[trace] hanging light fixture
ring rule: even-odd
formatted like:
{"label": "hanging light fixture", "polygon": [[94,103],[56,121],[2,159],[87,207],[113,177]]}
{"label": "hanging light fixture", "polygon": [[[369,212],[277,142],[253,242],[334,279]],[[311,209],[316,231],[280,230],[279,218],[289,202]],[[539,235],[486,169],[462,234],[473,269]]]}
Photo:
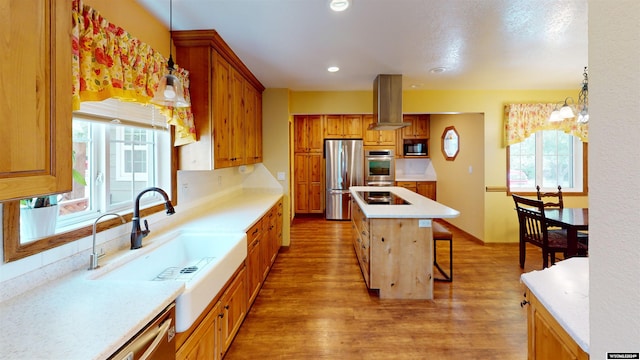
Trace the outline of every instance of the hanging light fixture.
{"label": "hanging light fixture", "polygon": [[589,121],[588,104],[588,76],[587,67],[584,67],[582,87],[579,93],[578,100],[579,106],[581,106],[580,112],[579,112],[577,121],[580,123],[586,123]]}
{"label": "hanging light fixture", "polygon": [[174,71],[174,63],[171,52],[172,46],[172,40],[171,36],[172,30],[172,0],[170,0],[170,33],[169,49],[170,55],[167,64],[168,74],[164,75],[160,82],[156,91],[154,97],[151,101],[152,103],[163,106],[180,107],[187,107],[191,105],[185,99],[182,85],[180,81],[176,76],[171,73]]}

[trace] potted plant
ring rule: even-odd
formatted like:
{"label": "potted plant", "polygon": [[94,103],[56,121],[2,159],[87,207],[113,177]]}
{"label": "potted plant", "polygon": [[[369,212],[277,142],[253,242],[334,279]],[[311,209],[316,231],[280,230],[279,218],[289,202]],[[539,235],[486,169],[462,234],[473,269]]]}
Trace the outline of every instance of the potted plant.
{"label": "potted plant", "polygon": [[[51,235],[55,233],[56,225],[59,212],[58,199],[58,195],[49,195],[20,200],[20,227],[21,241],[27,241]],[[87,185],[85,178],[78,170],[72,167],[72,177],[75,182],[83,186]],[[72,155],[73,159],[73,163],[75,163],[75,150]]]}

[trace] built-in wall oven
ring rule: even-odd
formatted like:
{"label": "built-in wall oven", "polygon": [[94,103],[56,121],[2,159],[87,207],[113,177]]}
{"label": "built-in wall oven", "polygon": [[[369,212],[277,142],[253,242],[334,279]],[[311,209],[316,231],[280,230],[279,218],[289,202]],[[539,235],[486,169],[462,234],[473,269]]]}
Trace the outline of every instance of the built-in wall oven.
{"label": "built-in wall oven", "polygon": [[365,182],[367,186],[393,186],[395,179],[395,160],[394,151],[391,149],[385,149],[381,150],[366,150],[365,155],[365,171],[366,175]]}

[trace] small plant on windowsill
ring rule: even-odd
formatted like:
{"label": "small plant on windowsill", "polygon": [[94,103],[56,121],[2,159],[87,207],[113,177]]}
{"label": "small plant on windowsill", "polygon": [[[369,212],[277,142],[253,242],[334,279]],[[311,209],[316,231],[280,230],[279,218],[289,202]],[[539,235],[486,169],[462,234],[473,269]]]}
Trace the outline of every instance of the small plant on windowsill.
{"label": "small plant on windowsill", "polygon": [[[58,206],[58,195],[49,195],[30,198],[20,200],[20,227],[21,241],[27,241],[54,234],[56,226],[59,211]],[[78,170],[72,168],[72,175],[73,181],[83,186],[87,185],[85,178]],[[73,161],[75,164],[75,151],[73,154]]]}

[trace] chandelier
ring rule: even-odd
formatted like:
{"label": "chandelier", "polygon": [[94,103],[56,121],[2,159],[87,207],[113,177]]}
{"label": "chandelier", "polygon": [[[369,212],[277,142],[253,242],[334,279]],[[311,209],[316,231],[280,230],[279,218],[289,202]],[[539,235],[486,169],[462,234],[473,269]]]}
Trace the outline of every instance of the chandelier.
{"label": "chandelier", "polygon": [[[588,104],[588,76],[587,67],[584,67],[583,79],[578,96],[578,103],[576,107],[578,111],[577,122],[580,123],[586,123],[589,121]],[[571,100],[575,107],[575,100],[571,97],[567,97],[564,101],[563,105],[558,109],[557,105],[550,115],[549,121],[554,122],[563,121],[563,120],[576,117],[572,107],[569,105],[568,101]]]}

